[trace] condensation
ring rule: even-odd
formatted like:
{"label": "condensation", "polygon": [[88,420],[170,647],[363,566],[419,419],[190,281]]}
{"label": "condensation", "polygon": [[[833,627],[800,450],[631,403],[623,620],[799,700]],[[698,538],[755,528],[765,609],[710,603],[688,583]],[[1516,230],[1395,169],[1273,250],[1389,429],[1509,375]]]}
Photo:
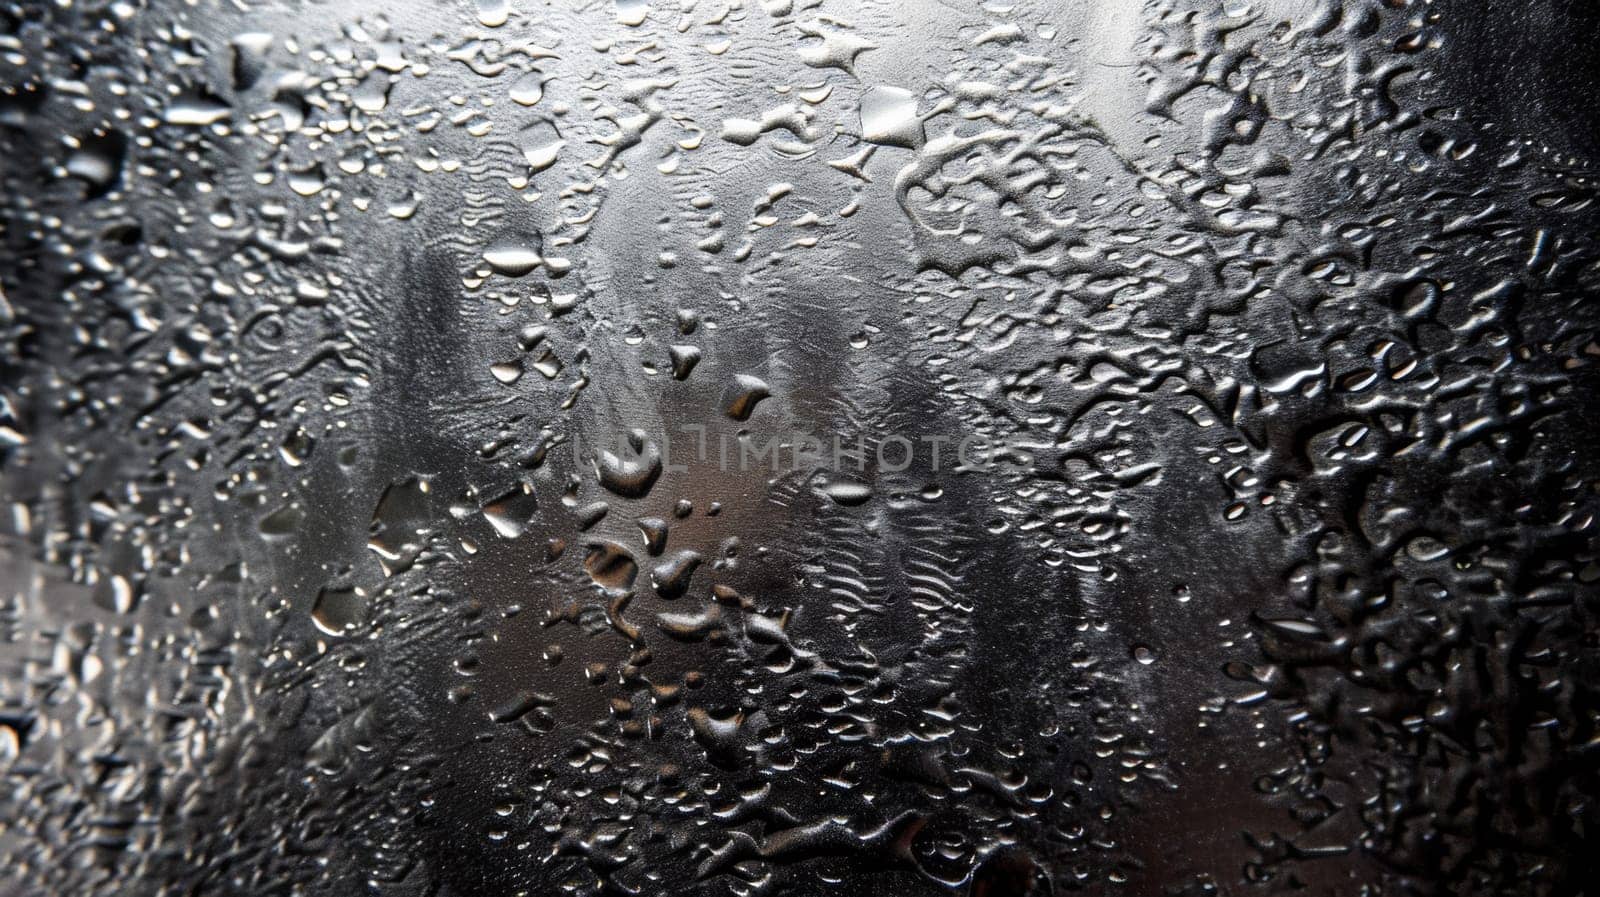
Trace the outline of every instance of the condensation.
{"label": "condensation", "polygon": [[1453,0],[389,0],[4,0],[0,14],[0,895],[345,897],[935,895],[1580,895],[1600,880],[1600,424],[1599,9],[1585,2]]}

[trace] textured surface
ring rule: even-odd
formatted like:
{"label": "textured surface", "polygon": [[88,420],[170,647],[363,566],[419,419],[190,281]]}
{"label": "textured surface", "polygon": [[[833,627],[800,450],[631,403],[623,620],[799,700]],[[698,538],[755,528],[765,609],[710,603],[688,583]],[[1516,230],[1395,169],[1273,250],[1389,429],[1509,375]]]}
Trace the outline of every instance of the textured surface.
{"label": "textured surface", "polygon": [[[1599,876],[1598,362],[1597,8],[1563,0],[1006,1],[712,0],[524,3],[63,1],[0,3],[0,499],[0,894],[469,895],[1579,894]],[[793,455],[796,433],[867,449],[862,462]],[[1000,447],[1001,463],[958,465],[962,441]]]}

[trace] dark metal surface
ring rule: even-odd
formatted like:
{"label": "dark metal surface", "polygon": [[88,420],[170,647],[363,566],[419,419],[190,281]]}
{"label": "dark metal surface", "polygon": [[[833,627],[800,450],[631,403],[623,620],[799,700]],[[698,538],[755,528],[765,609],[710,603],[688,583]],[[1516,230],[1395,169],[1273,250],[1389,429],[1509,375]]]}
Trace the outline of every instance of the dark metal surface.
{"label": "dark metal surface", "polygon": [[1294,0],[937,3],[745,0],[506,3],[66,1],[0,4],[0,500],[0,895],[472,895],[1579,894],[1597,878],[1597,430],[1597,13],[1593,4]]}

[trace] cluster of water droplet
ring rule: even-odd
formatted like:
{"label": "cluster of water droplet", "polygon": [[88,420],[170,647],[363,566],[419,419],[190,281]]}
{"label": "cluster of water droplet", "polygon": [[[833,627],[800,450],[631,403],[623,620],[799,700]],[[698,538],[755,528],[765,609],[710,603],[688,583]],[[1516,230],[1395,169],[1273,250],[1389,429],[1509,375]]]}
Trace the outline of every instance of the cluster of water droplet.
{"label": "cluster of water droplet", "polygon": [[[1600,275],[1591,113],[1566,130],[1556,110],[1597,79],[1562,67],[1591,16],[1542,0],[1517,17],[1450,3],[1350,0],[951,3],[778,0],[310,4],[74,1],[0,4],[0,348],[0,890],[9,893],[517,894],[1130,893],[1579,893],[1597,825],[1596,441],[1591,420]],[[856,448],[787,466],[742,461],[804,456],[785,434],[819,434]],[[1003,466],[950,463],[965,439],[1008,448]],[[1545,91],[1536,102],[1506,85],[1520,76]],[[934,448],[884,462],[890,443]]]}

